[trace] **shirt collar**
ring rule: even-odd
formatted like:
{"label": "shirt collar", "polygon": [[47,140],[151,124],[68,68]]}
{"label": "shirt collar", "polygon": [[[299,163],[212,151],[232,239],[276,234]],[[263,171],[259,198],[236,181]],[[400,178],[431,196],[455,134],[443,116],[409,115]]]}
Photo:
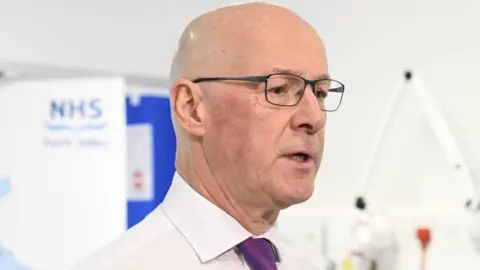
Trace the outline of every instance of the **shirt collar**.
{"label": "shirt collar", "polygon": [[[184,236],[193,248],[203,264],[204,263],[214,259],[232,248],[252,235],[239,224],[236,220],[191,188],[179,174],[175,172],[171,186],[161,206],[164,212],[173,224]],[[264,237],[268,239],[276,246],[279,238],[274,228],[273,228],[263,235],[254,237]]]}

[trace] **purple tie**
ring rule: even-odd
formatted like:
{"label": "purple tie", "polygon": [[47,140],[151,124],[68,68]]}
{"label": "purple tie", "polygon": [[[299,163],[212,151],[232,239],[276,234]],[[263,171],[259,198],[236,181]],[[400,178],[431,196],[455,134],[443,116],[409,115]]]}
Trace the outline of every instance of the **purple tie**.
{"label": "purple tie", "polygon": [[274,253],[272,244],[267,239],[263,238],[249,238],[237,245],[240,252],[243,256],[245,260],[252,270],[277,270],[276,261]]}

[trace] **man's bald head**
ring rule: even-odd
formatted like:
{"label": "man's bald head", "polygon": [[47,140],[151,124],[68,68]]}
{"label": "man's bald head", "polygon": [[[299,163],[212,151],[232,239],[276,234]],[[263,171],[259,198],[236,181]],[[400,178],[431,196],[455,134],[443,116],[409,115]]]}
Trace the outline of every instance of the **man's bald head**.
{"label": "man's bald head", "polygon": [[[172,82],[180,77],[192,79],[199,76],[213,76],[241,74],[246,72],[246,63],[254,56],[251,54],[279,31],[286,33],[288,29],[303,29],[312,33],[316,32],[310,25],[290,10],[278,5],[260,2],[252,2],[227,6],[204,14],[191,21],[183,32],[179,40],[177,51],[171,66],[170,78]],[[284,38],[295,39],[295,36],[280,37],[279,42]]]}

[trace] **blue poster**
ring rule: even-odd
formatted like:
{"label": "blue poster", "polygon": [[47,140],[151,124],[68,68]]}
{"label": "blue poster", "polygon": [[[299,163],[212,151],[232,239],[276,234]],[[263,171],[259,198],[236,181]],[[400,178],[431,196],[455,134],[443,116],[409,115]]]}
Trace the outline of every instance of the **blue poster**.
{"label": "blue poster", "polygon": [[174,164],[175,160],[176,144],[176,140],[170,114],[170,102],[168,97],[164,97],[152,95],[142,95],[138,103],[133,102],[129,96],[126,101],[127,121],[127,128],[131,126],[148,125],[151,135],[151,159],[151,177],[152,181],[151,194],[147,199],[139,200],[133,200],[129,199],[127,207],[127,216],[128,218],[127,225],[129,229],[141,221],[163,201],[167,192],[170,187],[175,168]]}

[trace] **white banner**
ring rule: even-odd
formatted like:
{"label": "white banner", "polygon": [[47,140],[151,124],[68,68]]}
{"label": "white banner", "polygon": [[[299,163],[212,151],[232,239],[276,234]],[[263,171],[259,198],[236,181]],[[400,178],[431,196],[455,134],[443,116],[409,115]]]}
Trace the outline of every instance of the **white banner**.
{"label": "white banner", "polygon": [[11,150],[12,168],[7,172],[12,182],[12,203],[15,208],[15,229],[5,241],[18,259],[33,269],[46,270],[67,270],[77,261],[118,236],[126,229],[126,147],[125,84],[123,79],[111,78],[93,78],[91,79],[49,79],[30,81],[18,81],[0,85],[0,96],[3,100],[0,109],[1,120],[8,114],[7,126],[0,122],[0,127],[8,126],[10,135],[1,137],[4,141],[0,145],[8,144]]}

